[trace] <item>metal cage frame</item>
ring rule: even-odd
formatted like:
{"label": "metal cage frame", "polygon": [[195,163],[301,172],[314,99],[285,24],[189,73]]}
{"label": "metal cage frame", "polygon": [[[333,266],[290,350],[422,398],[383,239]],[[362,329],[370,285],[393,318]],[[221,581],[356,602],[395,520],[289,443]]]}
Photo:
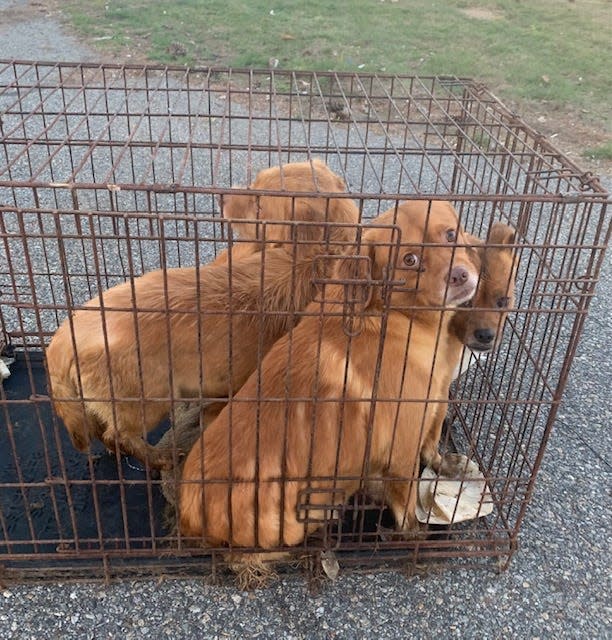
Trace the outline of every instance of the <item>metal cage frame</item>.
{"label": "metal cage frame", "polygon": [[[343,528],[337,524],[338,513],[322,524],[321,533],[295,548],[297,556],[316,556],[333,551],[342,566],[364,567],[466,565],[505,566],[517,547],[517,538],[600,272],[610,234],[609,197],[595,176],[582,171],[480,84],[468,78],[198,68],[80,63],[50,63],[0,60],[0,353],[12,359],[11,374],[0,387],[0,432],[6,465],[0,476],[0,566],[11,579],[78,578],[213,572],[228,560],[225,548],[192,548],[181,534],[163,527],[160,479],[153,471],[121,455],[75,454],[50,403],[43,351],[61,322],[96,293],[154,269],[201,265],[241,241],[221,217],[219,203],[229,194],[260,195],[247,187],[260,169],[319,157],[347,183],[347,193],[333,196],[353,199],[359,210],[358,237],[378,214],[408,199],[451,201],[467,231],[482,237],[495,219],[515,227],[519,261],[516,308],[509,313],[501,347],[472,366],[452,387],[449,428],[442,446],[468,452],[483,471],[496,508],[490,516],[430,531],[429,538],[409,541],[375,531],[366,521],[373,518],[378,528],[386,522],[384,510],[359,494],[343,497]],[[299,192],[275,191],[267,194],[300,197]],[[318,563],[309,563],[311,576],[321,572]],[[172,398],[172,418],[181,398]]]}

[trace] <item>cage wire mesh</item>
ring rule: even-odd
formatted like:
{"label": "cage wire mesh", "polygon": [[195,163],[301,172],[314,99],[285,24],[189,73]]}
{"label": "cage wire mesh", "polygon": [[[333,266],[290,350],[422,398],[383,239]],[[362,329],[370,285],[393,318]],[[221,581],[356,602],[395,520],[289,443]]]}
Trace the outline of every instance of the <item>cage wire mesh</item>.
{"label": "cage wire mesh", "polygon": [[[159,269],[166,274],[180,266],[202,274],[230,243],[235,264],[242,237],[221,217],[220,206],[228,196],[260,193],[248,189],[262,169],[320,159],[345,182],[347,195],[359,209],[359,224],[352,226],[357,245],[378,215],[405,200],[449,201],[467,232],[485,239],[493,221],[513,226],[518,267],[515,304],[508,314],[500,346],[483,358],[473,358],[469,369],[452,384],[442,450],[463,452],[484,474],[491,511],[488,515],[446,525],[430,525],[426,534],[412,540],[395,534],[392,513],[366,490],[367,479],[357,478],[358,491],[345,492],[340,476],[325,479],[335,487],[317,499],[314,478],[292,506],[308,533],[290,549],[298,558],[334,552],[341,566],[379,568],[398,566],[505,563],[516,549],[518,533],[599,274],[610,231],[606,194],[595,177],[582,171],[501,104],[485,87],[467,78],[406,76],[3,61],[0,65],[0,309],[2,354],[11,371],[0,387],[0,563],[6,576],[28,578],[168,574],[213,571],[228,559],[226,544],[200,546],[163,518],[167,507],[162,489],[180,481],[180,473],[165,475],[119,450],[109,454],[97,440],[86,453],[77,452],[51,405],[44,351],[60,325],[82,305],[101,292]],[[169,415],[147,436],[154,444],[185,408],[184,399],[173,393],[166,400]],[[212,398],[201,392],[193,401],[215,400],[231,414],[240,412],[238,387]],[[172,281],[163,288],[164,309],[158,323],[162,336],[172,331]],[[302,308],[287,309],[280,325],[292,336],[304,320]],[[267,345],[255,329],[250,344],[259,378]],[[293,222],[284,250],[296,261],[300,224]],[[323,263],[350,249],[348,241],[335,246],[327,234]],[[324,290],[333,280],[324,269],[318,277],[315,258],[307,276]],[[191,377],[202,382],[203,369],[196,350]],[[232,553],[262,550],[256,545],[228,547]],[[274,222],[257,228],[264,238],[273,235]],[[224,357],[231,376],[239,354]],[[274,247],[261,242],[261,265]],[[253,267],[253,280],[265,281],[264,268]],[[308,403],[323,402],[308,390],[302,390]],[[286,550],[282,537],[265,550]],[[299,193],[278,189],[296,205]],[[225,309],[225,325],[240,309]],[[279,439],[287,434],[287,424],[278,424]],[[387,245],[390,253],[399,247],[397,237]],[[206,320],[194,321],[201,334]],[[195,417],[197,434],[205,424]],[[135,317],[135,303],[124,310]],[[376,354],[370,368],[378,375]]]}

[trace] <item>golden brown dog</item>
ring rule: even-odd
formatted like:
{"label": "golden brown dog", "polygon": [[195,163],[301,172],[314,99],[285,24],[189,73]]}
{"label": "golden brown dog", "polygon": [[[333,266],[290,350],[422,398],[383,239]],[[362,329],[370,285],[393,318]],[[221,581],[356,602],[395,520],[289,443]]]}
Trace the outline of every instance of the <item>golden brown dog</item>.
{"label": "golden brown dog", "polygon": [[[259,172],[249,188],[256,191],[268,191],[291,192],[295,195],[224,194],[221,199],[223,217],[232,221],[232,230],[238,233],[240,240],[232,245],[232,260],[260,250],[264,241],[267,246],[278,244],[297,254],[300,259],[321,253],[321,247],[327,241],[338,241],[346,238],[346,227],[324,227],[320,222],[356,224],[359,220],[359,212],[352,199],[326,197],[321,194],[346,193],[346,184],[318,158],[308,162],[297,162],[269,168]],[[228,261],[227,249],[218,255],[214,262],[221,264]],[[288,221],[302,222],[307,224],[295,225],[281,224]],[[256,225],[255,221],[261,221],[266,223]]]}
{"label": "golden brown dog", "polygon": [[[157,467],[169,467],[168,451],[157,451],[146,443],[146,434],[170,413],[172,399],[188,398],[199,399],[226,397],[241,386],[273,343],[297,321],[296,313],[302,310],[314,296],[313,278],[325,277],[326,264],[312,259],[316,252],[331,253],[344,251],[355,238],[355,229],[348,226],[322,225],[323,220],[357,223],[359,212],[351,200],[342,200],[342,206],[328,205],[326,198],[315,198],[320,208],[313,207],[307,198],[293,207],[296,219],[319,220],[307,233],[319,241],[309,244],[310,251],[294,256],[290,247],[266,247],[265,254],[248,252],[240,259],[224,264],[154,271],[105,292],[87,303],[60,326],[46,352],[54,409],[63,420],[76,448],[85,450],[93,437],[98,437],[111,449],[119,449]],[[261,215],[281,219],[270,199]],[[286,165],[282,170],[295,178],[291,186],[298,186],[301,172],[293,173],[292,165]],[[317,176],[336,175],[317,163]],[[280,175],[279,169],[271,169],[267,175]],[[279,206],[285,206],[287,198],[279,198]],[[265,184],[270,187],[275,182],[271,177]]]}
{"label": "golden brown dog", "polygon": [[449,203],[413,201],[382,214],[364,234],[360,254],[340,261],[336,275],[345,282],[326,285],[323,299],[310,304],[306,316],[289,335],[282,337],[265,357],[259,372],[255,372],[194,445],[185,462],[180,497],[180,529],[184,535],[197,537],[206,544],[265,548],[298,544],[359,488],[361,476],[381,485],[383,497],[393,511],[399,531],[409,536],[415,531],[415,484],[423,425],[434,416],[436,405],[426,403],[448,397],[444,381],[430,375],[435,358],[445,357],[450,312],[444,314],[442,307],[455,307],[472,298],[479,275],[465,247],[467,240]]}
{"label": "golden brown dog", "polygon": [[[456,311],[450,320],[448,353],[447,360],[437,360],[436,366],[440,369],[440,375],[445,379],[444,386],[449,387],[455,371],[461,360],[464,345],[473,350],[482,353],[492,350],[499,344],[508,310],[514,306],[515,279],[517,264],[513,247],[515,240],[515,230],[503,223],[494,223],[491,228],[484,248],[475,245],[480,256],[481,268],[478,286],[474,298]],[[453,476],[460,471],[439,454],[439,444],[443,422],[447,412],[447,403],[440,403],[436,412],[436,418],[428,424],[429,429],[424,435],[421,453],[421,461],[443,475]]]}
{"label": "golden brown dog", "polygon": [[[483,248],[481,239],[467,235],[477,254],[473,256],[475,264],[480,265],[480,275],[477,290],[474,298],[454,312],[449,323],[449,334],[448,361],[442,364],[448,365],[447,375],[456,370],[465,346],[479,353],[485,353],[497,347],[500,342],[507,313],[514,305],[514,282],[517,265],[513,250],[510,246],[514,243],[515,233],[512,228],[502,223],[493,223],[487,241],[487,247]],[[174,427],[174,436],[170,429],[158,445],[172,447],[172,442],[176,438],[176,447],[182,451],[189,451],[201,434],[201,425],[203,429],[222,411],[223,405],[217,404],[202,411],[194,405],[180,415]],[[431,464],[439,471],[439,457],[431,452],[437,450],[443,419],[446,412],[446,405],[440,405],[441,409],[431,433],[426,435],[423,445],[422,454],[425,464]],[[174,490],[168,480],[166,496],[171,505],[175,504]]]}

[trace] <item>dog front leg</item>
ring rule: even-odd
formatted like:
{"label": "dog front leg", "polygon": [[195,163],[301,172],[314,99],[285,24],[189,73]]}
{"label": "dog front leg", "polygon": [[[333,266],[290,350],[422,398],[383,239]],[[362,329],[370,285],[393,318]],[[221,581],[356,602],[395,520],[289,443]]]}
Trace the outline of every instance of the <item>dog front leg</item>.
{"label": "dog front leg", "polygon": [[409,481],[390,478],[385,478],[384,483],[384,500],[393,513],[396,523],[396,530],[400,532],[406,540],[422,538],[424,533],[416,517],[416,509],[417,481]]}
{"label": "dog front leg", "polygon": [[420,460],[422,465],[431,467],[438,474],[443,466],[443,460],[439,450],[439,445],[444,419],[446,415],[448,403],[441,403],[436,406],[434,414],[424,430],[423,439],[420,451]]}
{"label": "dog front leg", "polygon": [[138,435],[129,433],[117,432],[111,429],[107,429],[103,435],[102,440],[106,447],[111,451],[115,451],[117,445],[122,453],[126,455],[133,456],[144,464],[148,464],[152,468],[162,470],[170,470],[173,466],[172,451],[164,450],[160,450],[146,442]]}

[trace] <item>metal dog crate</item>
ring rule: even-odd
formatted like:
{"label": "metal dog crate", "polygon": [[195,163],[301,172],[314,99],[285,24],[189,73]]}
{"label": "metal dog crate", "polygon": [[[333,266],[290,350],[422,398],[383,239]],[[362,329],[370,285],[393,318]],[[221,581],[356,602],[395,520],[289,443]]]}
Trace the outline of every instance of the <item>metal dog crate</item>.
{"label": "metal dog crate", "polygon": [[494,501],[494,513],[411,542],[385,539],[368,530],[365,506],[356,497],[345,507],[352,523],[339,529],[330,523],[324,535],[299,547],[303,555],[333,548],[341,566],[387,566],[504,564],[512,555],[601,267],[610,231],[606,194],[595,177],[583,172],[505,107],[482,84],[463,78],[166,67],[2,61],[0,67],[0,340],[3,356],[16,359],[0,389],[0,564],[3,578],[20,579],[199,573],[215,572],[224,557],[223,550],[192,549],[163,524],[159,477],[132,459],[105,454],[96,448],[88,455],[74,451],[59,419],[51,411],[42,351],[69,312],[101,291],[152,269],[205,263],[225,247],[227,230],[221,223],[217,199],[235,185],[248,185],[261,168],[318,157],[343,177],[366,222],[401,199],[417,197],[452,201],[469,233],[484,235],[493,219],[515,226],[520,260],[516,309],[509,314],[500,348],[474,365],[452,389],[450,439],[481,466]]}

